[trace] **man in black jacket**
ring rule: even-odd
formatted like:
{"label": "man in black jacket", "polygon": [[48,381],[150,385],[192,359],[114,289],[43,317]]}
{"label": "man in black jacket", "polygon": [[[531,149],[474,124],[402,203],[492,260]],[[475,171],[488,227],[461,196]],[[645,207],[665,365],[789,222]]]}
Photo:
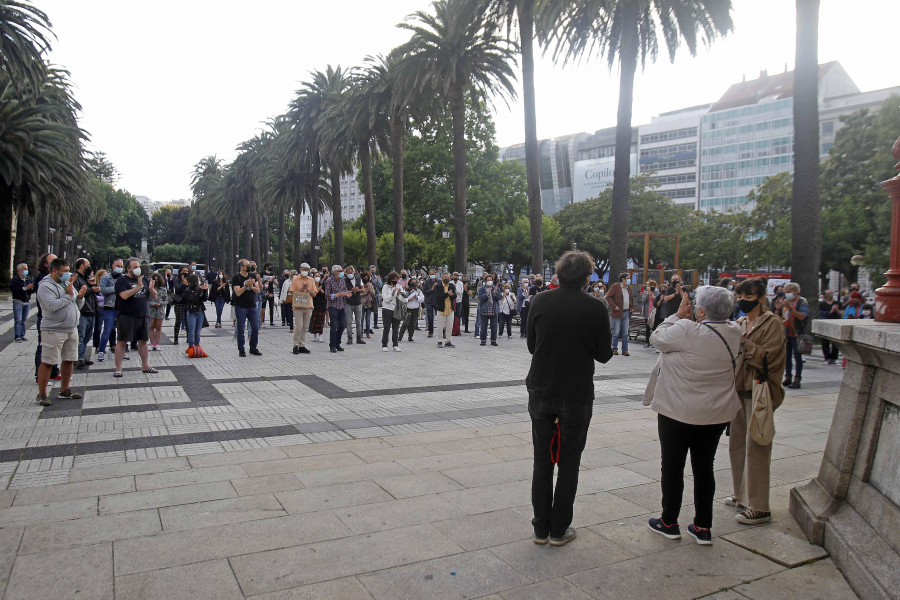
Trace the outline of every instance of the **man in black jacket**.
{"label": "man in black jacket", "polygon": [[78,347],[78,360],[74,366],[79,369],[92,365],[93,361],[85,360],[85,354],[87,343],[92,337],[98,310],[97,294],[101,291],[89,261],[85,258],[80,258],[75,261],[76,280],[75,285],[76,289],[86,288],[86,292],[83,297],[84,302],[80,310],[80,317],[78,325],[79,342]]}
{"label": "man in black jacket", "polygon": [[424,279],[422,286],[422,290],[425,298],[426,320],[426,324],[428,331],[428,337],[432,339],[434,331],[435,309],[436,300],[435,298],[436,286],[438,285],[436,272],[435,269],[430,269],[428,278]]}
{"label": "man in black jacket", "polygon": [[[609,312],[602,301],[583,291],[593,271],[593,259],[583,251],[568,251],[555,264],[561,288],[537,294],[531,302],[527,325],[527,342],[529,351],[533,356],[526,383],[529,394],[529,411],[532,421],[534,460],[532,491],[534,543],[541,544],[563,545],[575,537],[575,530],[571,526],[581,455],[585,446],[594,398],[594,360],[606,364],[612,356]],[[557,485],[553,492],[553,463],[558,465]]]}

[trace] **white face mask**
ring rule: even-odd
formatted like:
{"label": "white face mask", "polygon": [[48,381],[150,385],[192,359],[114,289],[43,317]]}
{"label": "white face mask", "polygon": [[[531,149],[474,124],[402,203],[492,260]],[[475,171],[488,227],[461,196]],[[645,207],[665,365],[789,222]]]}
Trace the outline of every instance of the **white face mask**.
{"label": "white face mask", "polygon": [[319,281],[320,283],[321,278],[319,276],[315,276],[317,277],[314,277],[314,281],[318,283]]}
{"label": "white face mask", "polygon": [[788,292],[786,293],[785,294],[785,299],[791,301],[789,300],[793,300],[795,297],[794,293]]}
{"label": "white face mask", "polygon": [[300,274],[304,277],[308,276],[309,272],[307,271],[301,271]]}
{"label": "white face mask", "polygon": [[599,292],[600,288],[598,287],[594,287],[593,290],[595,292]]}
{"label": "white face mask", "polygon": [[730,291],[734,289],[734,286],[730,284],[728,286],[728,290],[730,290]]}
{"label": "white face mask", "polygon": [[140,277],[142,273],[142,271],[140,267],[133,269],[133,273],[135,277]]}
{"label": "white face mask", "polygon": [[486,287],[491,287],[493,286],[493,282],[491,281],[486,281],[485,284]]}

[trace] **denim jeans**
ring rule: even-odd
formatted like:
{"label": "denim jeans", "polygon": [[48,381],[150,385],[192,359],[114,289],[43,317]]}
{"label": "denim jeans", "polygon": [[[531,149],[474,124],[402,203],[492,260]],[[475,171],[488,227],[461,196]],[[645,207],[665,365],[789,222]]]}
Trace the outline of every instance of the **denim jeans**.
{"label": "denim jeans", "polygon": [[622,348],[623,352],[628,352],[628,333],[630,322],[630,314],[626,311],[621,318],[610,318],[612,329],[612,346],[615,351],[618,347],[619,338],[621,337],[622,343]]}
{"label": "denim jeans", "polygon": [[[803,362],[803,358],[798,349],[797,337],[786,336],[786,359],[785,374],[786,378],[790,376],[792,372],[795,372],[795,379],[802,379]],[[796,371],[794,371],[794,363],[796,363]]]}
{"label": "denim jeans", "polygon": [[224,306],[226,302],[224,298],[220,297],[215,298],[216,316],[216,324],[221,324],[221,319]]}
{"label": "denim jeans", "polygon": [[188,345],[200,345],[200,334],[203,324],[204,312],[188,313],[185,314],[185,319],[187,323],[187,330],[188,328],[187,339]]}
{"label": "denim jeans", "polygon": [[332,308],[328,308],[328,311],[330,319],[330,349],[338,348],[341,344],[341,337],[346,327],[346,318],[347,314],[345,309]]}
{"label": "denim jeans", "polygon": [[527,335],[527,323],[529,308],[528,304],[523,306],[520,312],[520,335],[524,336]]}
{"label": "denim jeans", "polygon": [[488,329],[490,325],[491,341],[496,343],[497,337],[497,333],[498,319],[497,315],[485,315],[481,314],[479,318],[480,324],[480,338],[482,342],[486,341]]}
{"label": "denim jeans", "polygon": [[476,338],[480,336],[480,329],[482,322],[482,312],[480,304],[478,304],[476,312],[476,319],[474,327],[474,335]]}
{"label": "denim jeans", "polygon": [[78,344],[78,360],[80,361],[84,360],[85,350],[89,340],[92,338],[95,320],[95,315],[84,315],[82,314],[79,319],[78,328],[79,343]]}
{"label": "denim jeans", "polygon": [[436,310],[434,306],[426,304],[426,326],[429,334],[433,335],[434,331],[434,327]]}
{"label": "denim jeans", "polygon": [[21,339],[25,337],[28,314],[30,309],[30,304],[22,301],[14,300],[13,303],[13,309],[15,322],[14,327],[14,339]]}
{"label": "denim jeans", "polygon": [[373,311],[372,307],[363,307],[363,313],[364,333],[370,334],[372,333],[371,324],[371,319]]}
{"label": "denim jeans", "polygon": [[[530,394],[528,407],[532,423],[534,454],[532,486],[532,501],[534,512],[533,524],[535,535],[539,537],[553,536],[560,538],[571,524],[573,516],[573,506],[577,490],[581,456],[585,446],[593,405],[590,400],[576,401],[566,397],[546,398],[535,398]],[[559,423],[559,440],[556,487],[554,491],[553,480],[554,464],[551,459],[551,442],[556,432],[556,419]]]}
{"label": "denim jeans", "polygon": [[114,348],[116,342],[115,323],[117,314],[117,310],[111,307],[105,307],[102,315],[103,321],[103,330],[100,339],[100,344],[97,352],[106,352],[107,344]]}
{"label": "denim jeans", "polygon": [[658,414],[658,431],[661,449],[662,481],[662,520],[669,525],[677,523],[681,508],[684,488],[684,468],[689,450],[694,482],[694,504],[695,510],[694,525],[704,528],[711,528],[712,522],[713,501],[716,492],[714,472],[714,460],[720,437],[728,424],[692,425]]}
{"label": "denim jeans", "polygon": [[236,328],[237,342],[239,351],[245,351],[245,326],[249,324],[250,334],[250,350],[257,350],[259,327],[259,311],[256,306],[248,308],[235,306],[235,314],[237,323]]}

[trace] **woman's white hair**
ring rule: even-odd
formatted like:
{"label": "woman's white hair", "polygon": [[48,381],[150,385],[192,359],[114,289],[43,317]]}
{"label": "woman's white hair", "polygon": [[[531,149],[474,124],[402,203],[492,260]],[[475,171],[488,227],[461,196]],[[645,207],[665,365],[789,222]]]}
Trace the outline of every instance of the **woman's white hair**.
{"label": "woman's white hair", "polygon": [[707,319],[714,321],[725,321],[732,317],[734,309],[734,296],[732,292],[725,288],[712,286],[701,286],[696,293],[696,305],[705,311]]}

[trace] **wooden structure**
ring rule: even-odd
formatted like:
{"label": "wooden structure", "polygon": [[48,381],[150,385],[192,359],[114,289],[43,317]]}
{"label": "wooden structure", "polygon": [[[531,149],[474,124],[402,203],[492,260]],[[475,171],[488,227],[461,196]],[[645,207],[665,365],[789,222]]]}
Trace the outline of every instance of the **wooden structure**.
{"label": "wooden structure", "polygon": [[628,237],[643,237],[643,275],[641,283],[644,284],[648,281],[650,273],[649,263],[650,259],[649,251],[650,239],[655,237],[660,238],[675,238],[674,261],[674,269],[680,273],[679,265],[680,255],[680,235],[655,232],[636,232],[627,234]]}

